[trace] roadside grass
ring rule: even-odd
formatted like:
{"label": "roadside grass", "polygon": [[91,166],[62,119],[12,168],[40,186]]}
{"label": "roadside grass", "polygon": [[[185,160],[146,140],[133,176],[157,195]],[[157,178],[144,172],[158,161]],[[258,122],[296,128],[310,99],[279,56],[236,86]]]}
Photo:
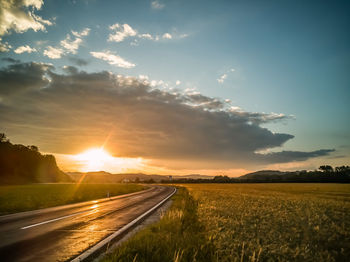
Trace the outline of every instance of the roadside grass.
{"label": "roadside grass", "polygon": [[135,184],[54,184],[32,184],[30,185],[0,186],[0,215],[3,215],[18,212],[50,207],[67,204],[74,203],[107,197],[108,191],[110,196],[115,196],[139,191],[145,188],[144,186]]}
{"label": "roadside grass", "polygon": [[216,248],[214,261],[348,261],[350,257],[350,184],[186,184],[192,196],[199,202],[198,210],[200,222],[204,225]]}
{"label": "roadside grass", "polygon": [[145,228],[123,244],[110,254],[105,257],[102,261],[106,262],[115,261],[125,262],[134,261],[150,261],[154,262],[175,261],[211,261],[215,250],[211,240],[207,238],[204,227],[199,220],[197,210],[197,203],[190,195],[187,189],[180,187],[177,194],[172,197],[173,202],[170,208],[163,216],[160,221],[155,224]]}

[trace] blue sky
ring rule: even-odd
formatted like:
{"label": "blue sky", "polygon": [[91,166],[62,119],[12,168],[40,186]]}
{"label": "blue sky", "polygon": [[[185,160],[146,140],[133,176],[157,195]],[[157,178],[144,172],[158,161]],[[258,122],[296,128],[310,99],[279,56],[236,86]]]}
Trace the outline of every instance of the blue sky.
{"label": "blue sky", "polygon": [[[283,133],[295,136],[282,146],[268,148],[270,152],[287,151],[309,152],[322,149],[336,150],[322,157],[294,160],[281,164],[272,163],[258,167],[299,168],[316,168],[319,163],[344,164],[349,163],[350,143],[349,101],[350,97],[350,53],[349,18],[350,4],[346,1],[159,1],[100,1],[96,0],[74,1],[37,1],[30,6],[15,4],[7,9],[3,6],[2,12],[30,11],[45,21],[37,20],[44,28],[34,30],[33,26],[22,30],[4,19],[0,21],[6,30],[0,35],[4,48],[0,58],[11,58],[26,62],[52,63],[57,74],[64,74],[63,66],[73,66],[88,73],[106,71],[145,80],[150,85],[169,92],[198,93],[211,98],[230,99],[232,107],[245,112],[284,115],[281,119],[260,123],[260,128],[266,128],[274,133]],[[22,142],[31,142],[13,128],[7,128],[8,135]],[[24,52],[17,55],[14,51],[21,46],[28,46],[36,50],[30,53]],[[49,55],[49,46],[62,51],[58,58]],[[256,168],[248,165],[240,166],[235,165],[226,169],[238,169],[250,170]],[[3,69],[10,65],[8,61],[2,60],[0,65]],[[86,64],[77,66],[75,58],[84,60]],[[50,152],[55,150],[43,143],[41,147]],[[74,47],[73,42],[78,39],[79,43]],[[34,9],[36,3],[40,8]],[[66,40],[67,46],[61,43]]]}

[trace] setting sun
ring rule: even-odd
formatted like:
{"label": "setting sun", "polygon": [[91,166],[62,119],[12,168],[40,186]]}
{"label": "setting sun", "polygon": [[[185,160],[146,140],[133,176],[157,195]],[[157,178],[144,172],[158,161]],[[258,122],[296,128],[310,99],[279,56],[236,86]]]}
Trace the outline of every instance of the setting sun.
{"label": "setting sun", "polygon": [[80,171],[85,172],[98,171],[105,170],[103,171],[117,172],[117,173],[121,172],[140,171],[144,166],[145,161],[141,158],[132,158],[114,157],[102,148],[92,148],[71,157],[76,161]]}
{"label": "setting sun", "polygon": [[92,162],[96,162],[107,161],[111,159],[113,157],[103,149],[101,148],[92,148],[94,149],[90,149],[82,153],[77,155],[78,160],[84,160]]}
{"label": "setting sun", "polygon": [[76,160],[80,161],[84,163],[84,169],[87,171],[95,171],[100,170],[107,164],[112,161],[113,161],[113,157],[107,152],[102,148],[94,148],[87,150],[84,152],[75,156]]}

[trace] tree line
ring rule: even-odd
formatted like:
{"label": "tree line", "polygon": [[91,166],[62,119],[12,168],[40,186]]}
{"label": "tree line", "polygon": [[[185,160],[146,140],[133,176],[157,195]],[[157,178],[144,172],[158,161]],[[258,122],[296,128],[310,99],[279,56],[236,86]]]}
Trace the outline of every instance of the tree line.
{"label": "tree line", "polygon": [[166,179],[161,181],[163,183],[350,183],[350,166],[345,166],[345,165],[333,168],[332,166],[328,165],[321,165],[318,170],[310,171],[302,170],[304,171],[285,172],[281,172],[277,175],[275,170],[269,174],[259,174],[259,172],[252,174],[249,178],[244,176],[236,178],[220,175],[215,177],[211,179],[190,179],[186,178],[170,180]]}
{"label": "tree line", "polygon": [[12,144],[4,133],[0,133],[0,184],[19,184],[36,183],[59,182],[71,182],[71,179],[63,172],[57,166],[55,157],[52,155],[44,155],[40,153],[38,147],[33,145],[25,146],[21,144]]}

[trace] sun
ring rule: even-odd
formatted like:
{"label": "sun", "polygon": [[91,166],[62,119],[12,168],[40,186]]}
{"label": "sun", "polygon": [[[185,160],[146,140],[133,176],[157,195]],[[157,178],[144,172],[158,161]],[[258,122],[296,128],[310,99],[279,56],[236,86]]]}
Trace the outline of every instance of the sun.
{"label": "sun", "polygon": [[98,171],[102,170],[105,166],[107,164],[111,162],[114,158],[107,152],[102,148],[92,148],[87,150],[82,153],[75,156],[75,159],[83,164],[86,171]]}

